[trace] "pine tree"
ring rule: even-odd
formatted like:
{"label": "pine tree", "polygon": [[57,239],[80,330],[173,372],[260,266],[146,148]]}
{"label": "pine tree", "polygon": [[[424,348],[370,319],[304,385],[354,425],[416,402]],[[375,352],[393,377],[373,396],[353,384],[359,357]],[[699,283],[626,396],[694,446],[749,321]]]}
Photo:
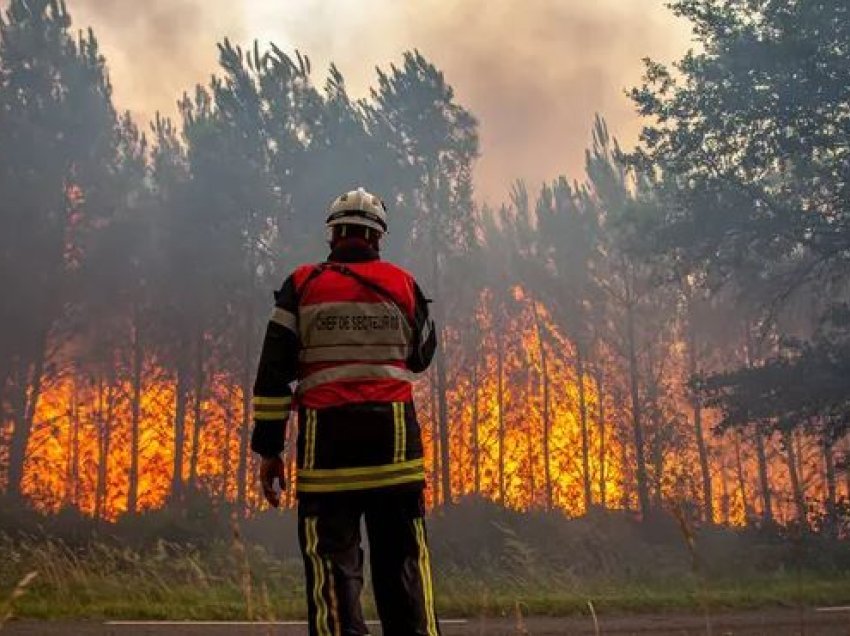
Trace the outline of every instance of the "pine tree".
{"label": "pine tree", "polygon": [[[408,177],[404,181],[408,188],[397,201],[412,219],[409,246],[422,260],[414,264],[427,274],[428,293],[438,301],[433,305],[436,323],[444,330],[452,300],[445,280],[447,261],[470,245],[473,222],[472,187],[472,165],[478,154],[477,123],[472,115],[455,101],[454,93],[441,72],[418,52],[406,52],[402,67],[392,66],[389,74],[379,70],[378,85],[372,94],[376,116],[380,119],[393,151]],[[441,455],[441,489],[444,503],[452,503],[447,392],[447,353],[443,347],[444,335],[440,338],[435,360],[435,380],[437,387],[438,413],[436,425],[439,432]]]}
{"label": "pine tree", "polygon": [[102,179],[113,164],[116,144],[116,118],[111,99],[112,90],[96,38],[91,31],[72,37],[68,10],[57,0],[13,0],[0,21],[0,189],[5,194],[0,222],[0,279],[6,299],[0,310],[0,322],[4,327],[0,342],[0,380],[12,406],[14,426],[11,438],[7,487],[14,496],[21,493],[28,442],[40,394],[47,357],[48,338],[69,299],[67,281],[80,266],[85,231],[96,225],[97,217],[110,214],[108,185]]}

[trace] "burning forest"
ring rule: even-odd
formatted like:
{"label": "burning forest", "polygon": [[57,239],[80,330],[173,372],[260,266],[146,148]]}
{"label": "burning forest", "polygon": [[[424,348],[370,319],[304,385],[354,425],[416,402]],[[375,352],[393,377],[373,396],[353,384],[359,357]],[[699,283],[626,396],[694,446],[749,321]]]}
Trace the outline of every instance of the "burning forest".
{"label": "burning forest", "polygon": [[[429,56],[415,48],[377,69],[367,97],[356,97],[336,64],[317,71],[305,52],[220,39],[212,77],[179,96],[176,111],[145,120],[119,104],[95,29],[79,30],[61,0],[7,0],[0,21],[0,626],[16,611],[31,617],[275,620],[303,616],[299,546],[308,572],[308,620],[339,620],[334,573],[317,516],[296,513],[298,495],[338,491],[398,496],[415,484],[415,507],[404,507],[405,557],[418,574],[408,591],[434,634],[437,615],[516,617],[522,633],[525,612],[553,617],[576,614],[616,611],[699,610],[700,630],[716,608],[791,607],[846,606],[850,563],[850,218],[850,77],[846,61],[850,16],[844,3],[676,0],[667,7],[691,28],[695,47],[671,67],[651,59],[626,95],[644,132],[626,148],[601,113],[589,122],[583,170],[504,184],[495,204],[479,188],[483,123]],[[385,444],[393,464],[316,464],[316,429],[339,403],[310,404],[309,390],[329,387],[361,408],[359,421],[396,437]],[[405,302],[335,261],[315,270],[360,282],[364,295],[305,302],[289,275],[304,263],[319,263],[348,236],[353,209],[364,263],[390,271],[389,260]],[[319,304],[382,333],[315,341],[298,325]],[[262,375],[270,340],[322,354],[275,360],[300,372]],[[306,430],[291,416],[281,457],[278,420],[289,414],[292,376]],[[336,228],[337,202],[363,197]],[[285,476],[280,505],[269,482]],[[408,372],[427,368],[414,384],[412,403]],[[261,419],[271,443],[256,445]],[[388,576],[373,558],[369,575]]]}
{"label": "burning forest", "polygon": [[[457,102],[445,76],[418,51],[378,75],[370,100],[354,100],[335,66],[320,87],[306,55],[222,42],[218,74],[182,98],[176,121],[159,115],[147,131],[113,104],[107,66],[92,32],[74,37],[66,7],[55,2],[14,0],[5,13],[0,47],[2,230],[0,249],[4,298],[0,319],[0,484],[45,513],[72,507],[104,521],[174,504],[198,491],[251,515],[263,507],[248,446],[252,376],[273,293],[293,265],[325,258],[318,219],[335,191],[361,183],[385,193],[392,217],[389,256],[417,272],[434,299],[441,340],[437,366],[416,385],[425,437],[430,506],[446,506],[475,494],[517,511],[558,510],[573,518],[601,508],[643,515],[674,509],[706,524],[835,524],[849,491],[846,397],[837,369],[847,361],[817,357],[826,350],[846,352],[842,319],[847,289],[841,274],[846,238],[839,149],[811,169],[838,173],[774,175],[771,161],[737,168],[732,158],[749,148],[744,141],[717,138],[709,127],[728,104],[719,96],[712,112],[676,120],[665,110],[693,98],[663,67],[649,64],[645,85],[632,94],[647,123],[643,145],[632,154],[622,152],[601,117],[595,120],[585,173],[539,185],[515,182],[503,206],[477,204],[471,178],[479,151],[476,117]],[[798,238],[745,233],[793,215],[803,209]],[[681,135],[698,128],[720,164],[698,163],[699,144]],[[294,458],[287,454],[291,484],[284,501],[293,506]],[[740,108],[741,136],[757,115]],[[709,39],[706,60],[718,55]],[[792,102],[802,119],[807,104]]]}

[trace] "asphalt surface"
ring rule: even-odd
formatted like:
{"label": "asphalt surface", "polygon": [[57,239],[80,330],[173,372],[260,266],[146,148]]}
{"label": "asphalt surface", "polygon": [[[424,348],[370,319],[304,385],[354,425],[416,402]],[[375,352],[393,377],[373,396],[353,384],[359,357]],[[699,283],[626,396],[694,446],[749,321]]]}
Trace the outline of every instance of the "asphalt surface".
{"label": "asphalt surface", "polygon": [[[601,634],[622,636],[626,635],[691,636],[711,634],[717,636],[850,636],[850,607],[829,611],[769,609],[765,610],[712,615],[708,617],[690,614],[669,614],[598,617],[598,631],[591,617],[529,617],[479,618],[444,622],[441,630],[444,636],[461,636],[484,635],[505,636],[530,635],[539,636]],[[235,623],[150,623],[54,622],[26,621],[11,621],[0,629],[2,636],[287,636],[305,636],[307,632],[305,625],[295,623],[257,624]],[[372,626],[374,635],[382,634],[379,627]]]}

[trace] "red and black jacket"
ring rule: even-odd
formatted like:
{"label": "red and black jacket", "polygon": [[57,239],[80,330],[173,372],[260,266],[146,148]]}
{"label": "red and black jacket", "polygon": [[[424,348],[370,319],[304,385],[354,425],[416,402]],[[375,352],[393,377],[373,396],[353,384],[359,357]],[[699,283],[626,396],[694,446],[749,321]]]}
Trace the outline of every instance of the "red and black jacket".
{"label": "red and black jacket", "polygon": [[413,405],[412,392],[413,374],[426,370],[436,349],[436,333],[428,312],[428,302],[412,276],[398,266],[379,260],[377,252],[357,242],[334,250],[326,263],[298,267],[276,294],[275,306],[267,330],[254,390],[255,424],[251,449],[264,456],[274,456],[283,451],[286,425],[293,399],[291,385],[296,382],[295,397],[299,414],[298,457],[298,493],[340,492],[424,482],[421,436]]}

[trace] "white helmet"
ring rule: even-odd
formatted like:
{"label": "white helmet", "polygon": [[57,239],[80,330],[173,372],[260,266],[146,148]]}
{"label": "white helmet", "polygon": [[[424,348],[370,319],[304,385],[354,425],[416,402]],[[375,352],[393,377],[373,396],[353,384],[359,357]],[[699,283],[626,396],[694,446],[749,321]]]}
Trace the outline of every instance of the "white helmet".
{"label": "white helmet", "polygon": [[382,234],[387,232],[387,213],[386,206],[380,198],[367,192],[363,187],[350,191],[335,199],[330,208],[327,223],[328,229],[340,225],[358,225],[376,230]]}

